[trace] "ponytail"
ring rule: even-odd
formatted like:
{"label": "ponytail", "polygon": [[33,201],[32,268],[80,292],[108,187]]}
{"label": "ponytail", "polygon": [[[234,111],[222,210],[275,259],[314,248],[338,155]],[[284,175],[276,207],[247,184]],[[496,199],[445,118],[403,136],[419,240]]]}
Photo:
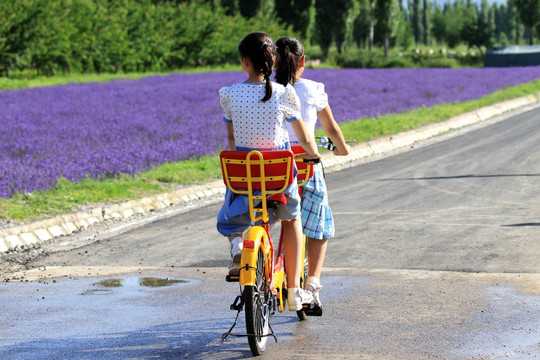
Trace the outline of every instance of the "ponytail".
{"label": "ponytail", "polygon": [[260,70],[265,79],[265,94],[261,101],[264,102],[268,101],[271,97],[273,92],[272,83],[270,77],[271,76],[274,63],[274,58],[276,54],[274,42],[270,36],[264,33],[257,32],[247,35],[240,43],[238,49],[241,56],[249,58],[255,68]]}
{"label": "ponytail", "polygon": [[[265,82],[266,82],[265,87],[265,95],[261,101],[264,102],[268,101],[271,98],[273,90],[270,75],[271,77],[272,71],[274,54],[275,50],[271,47],[275,45],[267,44],[265,41],[262,46],[263,50],[265,53],[265,57],[266,59],[268,54],[271,60],[270,65],[268,61],[264,61],[264,67],[260,70],[264,76]],[[271,49],[273,53],[267,54],[267,49]]]}
{"label": "ponytail", "polygon": [[275,42],[278,48],[277,54],[278,52],[276,74],[275,78],[277,82],[285,86],[288,84],[294,85],[297,73],[300,68],[300,64],[301,60],[304,55],[304,48],[300,41],[293,37],[282,37]]}
{"label": "ponytail", "polygon": [[272,85],[271,78],[270,80],[270,75],[265,75],[265,82],[266,80],[265,89],[265,95],[261,101],[264,102],[268,101],[271,98],[273,90]]}

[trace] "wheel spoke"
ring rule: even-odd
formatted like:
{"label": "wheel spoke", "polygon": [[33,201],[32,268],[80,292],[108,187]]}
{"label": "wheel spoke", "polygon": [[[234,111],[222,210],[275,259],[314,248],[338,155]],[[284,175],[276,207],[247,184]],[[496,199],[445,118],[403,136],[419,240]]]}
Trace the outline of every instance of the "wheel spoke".
{"label": "wheel spoke", "polygon": [[254,286],[245,286],[244,293],[246,304],[245,310],[246,320],[246,328],[249,335],[248,340],[251,349],[254,355],[261,355],[265,350],[267,342],[267,336],[269,332],[269,308],[268,301],[269,297],[266,292],[270,289],[266,286],[265,273],[265,265],[262,252],[259,252],[258,256],[256,274],[256,278]]}

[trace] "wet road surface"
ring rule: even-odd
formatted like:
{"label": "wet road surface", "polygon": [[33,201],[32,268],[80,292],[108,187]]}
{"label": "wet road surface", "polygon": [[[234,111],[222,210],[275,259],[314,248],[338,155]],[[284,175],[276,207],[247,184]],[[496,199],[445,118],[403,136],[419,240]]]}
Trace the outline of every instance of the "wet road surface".
{"label": "wet road surface", "polygon": [[[336,359],[531,359],[539,357],[540,294],[530,293],[528,289],[540,280],[540,276],[527,274],[470,274],[413,270],[328,269],[325,276],[324,317],[312,317],[300,323],[294,313],[286,312],[273,317],[272,326],[278,337],[278,343],[271,342],[263,358]],[[72,277],[29,283],[7,283],[0,286],[0,294],[10,293],[10,297],[0,296],[0,305],[4,312],[0,344],[0,358],[5,359],[236,359],[252,357],[244,338],[229,338],[222,343],[220,335],[232,325],[235,313],[227,309],[237,288],[237,284],[223,284],[223,268],[183,268],[179,269],[145,269],[103,277]],[[30,277],[43,275],[43,269],[25,274]],[[76,273],[88,270],[74,268],[60,270]],[[242,316],[236,330],[240,333],[244,331]],[[110,269],[91,269],[106,272]],[[161,278],[161,283],[151,284]]]}

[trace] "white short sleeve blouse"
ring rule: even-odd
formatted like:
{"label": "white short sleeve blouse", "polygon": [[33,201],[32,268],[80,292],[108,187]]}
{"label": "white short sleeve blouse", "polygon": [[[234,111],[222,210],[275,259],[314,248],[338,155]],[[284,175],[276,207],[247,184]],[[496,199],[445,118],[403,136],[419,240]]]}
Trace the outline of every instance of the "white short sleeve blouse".
{"label": "white short sleeve blouse", "polygon": [[[325,87],[323,83],[313,81],[306,79],[301,79],[295,81],[294,88],[300,100],[301,106],[301,116],[308,132],[313,138],[315,135],[315,128],[318,118],[317,113],[325,108],[328,104],[328,96],[325,91]],[[289,124],[289,133],[291,141],[296,141],[297,138]]]}
{"label": "white short sleeve blouse", "polygon": [[251,83],[243,82],[219,89],[220,103],[224,111],[224,121],[233,124],[235,142],[237,147],[262,150],[277,149],[282,149],[288,146],[289,138],[286,123],[294,121],[300,118],[300,102],[293,87],[289,85],[285,87],[279,84],[272,82],[273,91],[272,96],[268,101],[262,102],[265,92],[265,83]]}

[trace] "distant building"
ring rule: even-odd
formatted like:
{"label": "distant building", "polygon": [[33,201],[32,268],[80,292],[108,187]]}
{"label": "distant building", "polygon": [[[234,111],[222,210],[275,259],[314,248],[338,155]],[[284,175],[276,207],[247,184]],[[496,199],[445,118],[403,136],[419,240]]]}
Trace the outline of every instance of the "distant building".
{"label": "distant building", "polygon": [[540,45],[534,45],[530,46],[512,46],[489,48],[486,52],[484,59],[484,67],[497,67],[520,66],[529,66],[540,65]]}

